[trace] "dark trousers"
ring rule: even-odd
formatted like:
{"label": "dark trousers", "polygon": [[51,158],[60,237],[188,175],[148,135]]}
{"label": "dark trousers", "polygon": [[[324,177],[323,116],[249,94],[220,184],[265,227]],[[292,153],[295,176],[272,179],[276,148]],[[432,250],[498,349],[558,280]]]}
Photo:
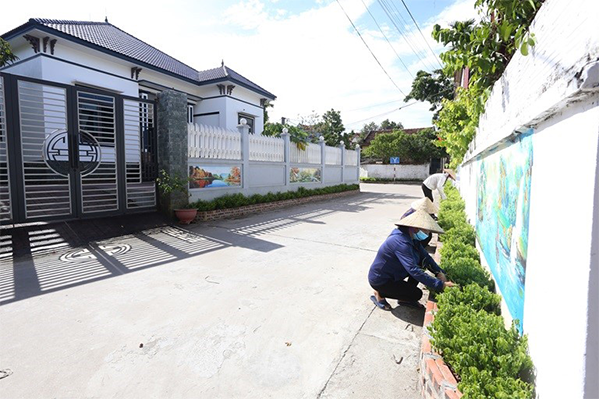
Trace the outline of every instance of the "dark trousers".
{"label": "dark trousers", "polygon": [[428,188],[425,184],[422,184],[422,190],[426,198],[427,196],[432,202],[434,201],[433,197],[432,190]]}
{"label": "dark trousers", "polygon": [[380,286],[371,286],[378,292],[381,297],[407,301],[416,301],[420,300],[423,294],[422,290],[417,287],[418,281],[412,277],[408,277],[408,281],[402,280],[401,281],[389,282]]}

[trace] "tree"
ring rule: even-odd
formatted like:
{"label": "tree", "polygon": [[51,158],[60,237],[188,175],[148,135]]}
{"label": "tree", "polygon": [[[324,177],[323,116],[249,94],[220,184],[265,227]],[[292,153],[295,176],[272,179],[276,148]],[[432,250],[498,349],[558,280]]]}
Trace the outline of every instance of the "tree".
{"label": "tree", "polygon": [[499,79],[515,52],[519,50],[524,55],[528,55],[529,47],[535,44],[534,35],[529,33],[528,28],[544,0],[475,0],[475,5],[483,19],[477,23],[473,20],[455,22],[448,28],[442,29],[438,24],[434,25],[432,35],[435,40],[450,48],[439,56],[445,64],[443,73],[449,76],[455,72],[468,67],[470,76],[468,90],[458,90],[453,101],[442,99],[442,108],[435,121],[440,139],[437,144],[445,147],[452,159],[451,166],[457,166],[462,160],[474,135],[481,114],[493,84]]}
{"label": "tree", "polygon": [[320,130],[325,140],[326,145],[331,146],[338,146],[344,139],[343,133],[345,129],[342,121],[340,112],[332,109],[323,114],[322,121],[319,125]]}
{"label": "tree", "polygon": [[434,25],[432,35],[436,41],[440,42],[445,46],[450,45],[450,49],[440,55],[445,65],[444,72],[449,75],[468,66],[470,75],[470,83],[485,89],[490,88],[493,84],[502,74],[506,66],[518,48],[524,56],[528,54],[528,48],[535,44],[534,35],[529,33],[528,28],[544,0],[476,0],[475,5],[483,18],[478,24],[473,20],[452,23],[450,28],[442,29],[439,24]]}
{"label": "tree", "polygon": [[402,123],[398,123],[391,121],[388,120],[390,119],[387,119],[381,122],[380,129],[382,130],[386,130],[390,129],[394,130],[399,129],[403,129],[403,127]]}
{"label": "tree", "polygon": [[262,135],[267,136],[281,137],[281,132],[282,134],[284,128],[287,128],[290,136],[290,141],[296,144],[298,148],[302,149],[306,149],[306,144],[308,140],[308,133],[300,128],[292,125],[277,123],[266,123],[263,130]]}
{"label": "tree", "polygon": [[412,99],[429,102],[431,106],[429,110],[435,112],[434,119],[435,120],[443,99],[452,99],[454,95],[454,85],[452,79],[445,75],[441,69],[434,70],[431,74],[425,71],[418,71],[417,75],[412,84],[412,90],[404,100],[406,102]]}
{"label": "tree", "polygon": [[474,86],[468,89],[458,88],[456,97],[453,101],[447,100],[443,100],[443,107],[436,122],[438,129],[439,140],[436,145],[444,147],[451,158],[450,168],[454,168],[460,164],[468,148],[469,144],[475,135],[475,130],[478,124],[480,114],[483,109],[486,97],[482,96],[478,87]]}
{"label": "tree", "polygon": [[0,38],[0,67],[2,67],[19,59],[17,56],[13,54],[9,44],[4,39]]}
{"label": "tree", "polygon": [[445,152],[433,143],[438,138],[432,128],[428,128],[412,134],[408,134],[401,130],[396,130],[390,133],[384,133],[377,135],[370,145],[365,149],[364,154],[367,157],[372,157],[382,159],[384,163],[387,163],[391,157],[399,157],[401,163],[412,164],[428,163],[433,158],[440,158],[445,156]]}
{"label": "tree", "polygon": [[266,101],[264,105],[263,113],[264,119],[264,124],[267,124],[269,121],[268,109],[274,107],[273,103],[269,102],[271,101]]}

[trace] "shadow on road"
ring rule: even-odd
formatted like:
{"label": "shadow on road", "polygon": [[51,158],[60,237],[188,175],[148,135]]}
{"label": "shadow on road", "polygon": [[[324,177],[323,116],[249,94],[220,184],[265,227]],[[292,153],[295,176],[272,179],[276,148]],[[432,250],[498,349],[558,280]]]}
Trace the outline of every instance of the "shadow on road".
{"label": "shadow on road", "polygon": [[[172,225],[172,221],[157,213],[133,215],[110,218],[49,223],[35,223],[3,228],[0,238],[0,306],[25,299],[74,287],[145,269],[157,267],[174,261],[205,254],[230,247],[238,247],[267,253],[283,246],[257,237],[268,233],[280,231],[299,224],[326,225],[322,218],[335,213],[356,213],[364,211],[376,204],[416,197],[397,194],[365,192],[337,199],[305,204],[298,208],[288,208],[243,218],[214,225],[199,223],[184,227]],[[418,319],[416,315],[399,311],[399,318]]]}

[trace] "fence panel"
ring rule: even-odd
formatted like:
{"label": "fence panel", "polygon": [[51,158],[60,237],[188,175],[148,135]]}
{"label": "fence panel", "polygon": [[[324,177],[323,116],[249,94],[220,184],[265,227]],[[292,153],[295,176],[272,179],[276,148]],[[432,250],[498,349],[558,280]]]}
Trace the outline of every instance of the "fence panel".
{"label": "fence panel", "polygon": [[232,131],[217,127],[200,124],[188,124],[188,156],[192,158],[230,159],[235,160],[241,160],[241,140],[240,133],[236,131]]}
{"label": "fence panel", "polygon": [[345,165],[352,166],[357,166],[357,161],[358,157],[357,152],[356,150],[349,150],[345,149]]}
{"label": "fence panel", "polygon": [[295,143],[291,143],[290,146],[290,160],[292,163],[321,164],[321,146],[317,144],[309,143],[304,151],[297,147]]}
{"label": "fence panel", "polygon": [[284,140],[280,138],[260,135],[249,135],[249,157],[250,161],[259,161],[282,162],[284,161]]}
{"label": "fence panel", "polygon": [[326,146],[325,151],[326,157],[325,164],[330,165],[341,165],[342,158],[341,156],[341,152],[340,148],[336,147],[334,147]]}

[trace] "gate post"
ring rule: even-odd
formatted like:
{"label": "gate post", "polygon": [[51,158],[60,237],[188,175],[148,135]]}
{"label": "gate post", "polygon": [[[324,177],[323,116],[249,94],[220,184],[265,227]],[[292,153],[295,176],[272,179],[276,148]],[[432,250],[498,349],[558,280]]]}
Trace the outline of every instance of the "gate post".
{"label": "gate post", "polygon": [[[158,120],[157,138],[158,144],[158,162],[159,170],[163,169],[172,177],[178,176],[184,179],[188,177],[188,161],[187,98],[185,94],[170,90],[166,90],[158,94],[157,114]],[[184,192],[174,191],[166,195],[159,193],[160,209],[169,216],[173,215],[172,211],[189,203],[188,189]]]}

